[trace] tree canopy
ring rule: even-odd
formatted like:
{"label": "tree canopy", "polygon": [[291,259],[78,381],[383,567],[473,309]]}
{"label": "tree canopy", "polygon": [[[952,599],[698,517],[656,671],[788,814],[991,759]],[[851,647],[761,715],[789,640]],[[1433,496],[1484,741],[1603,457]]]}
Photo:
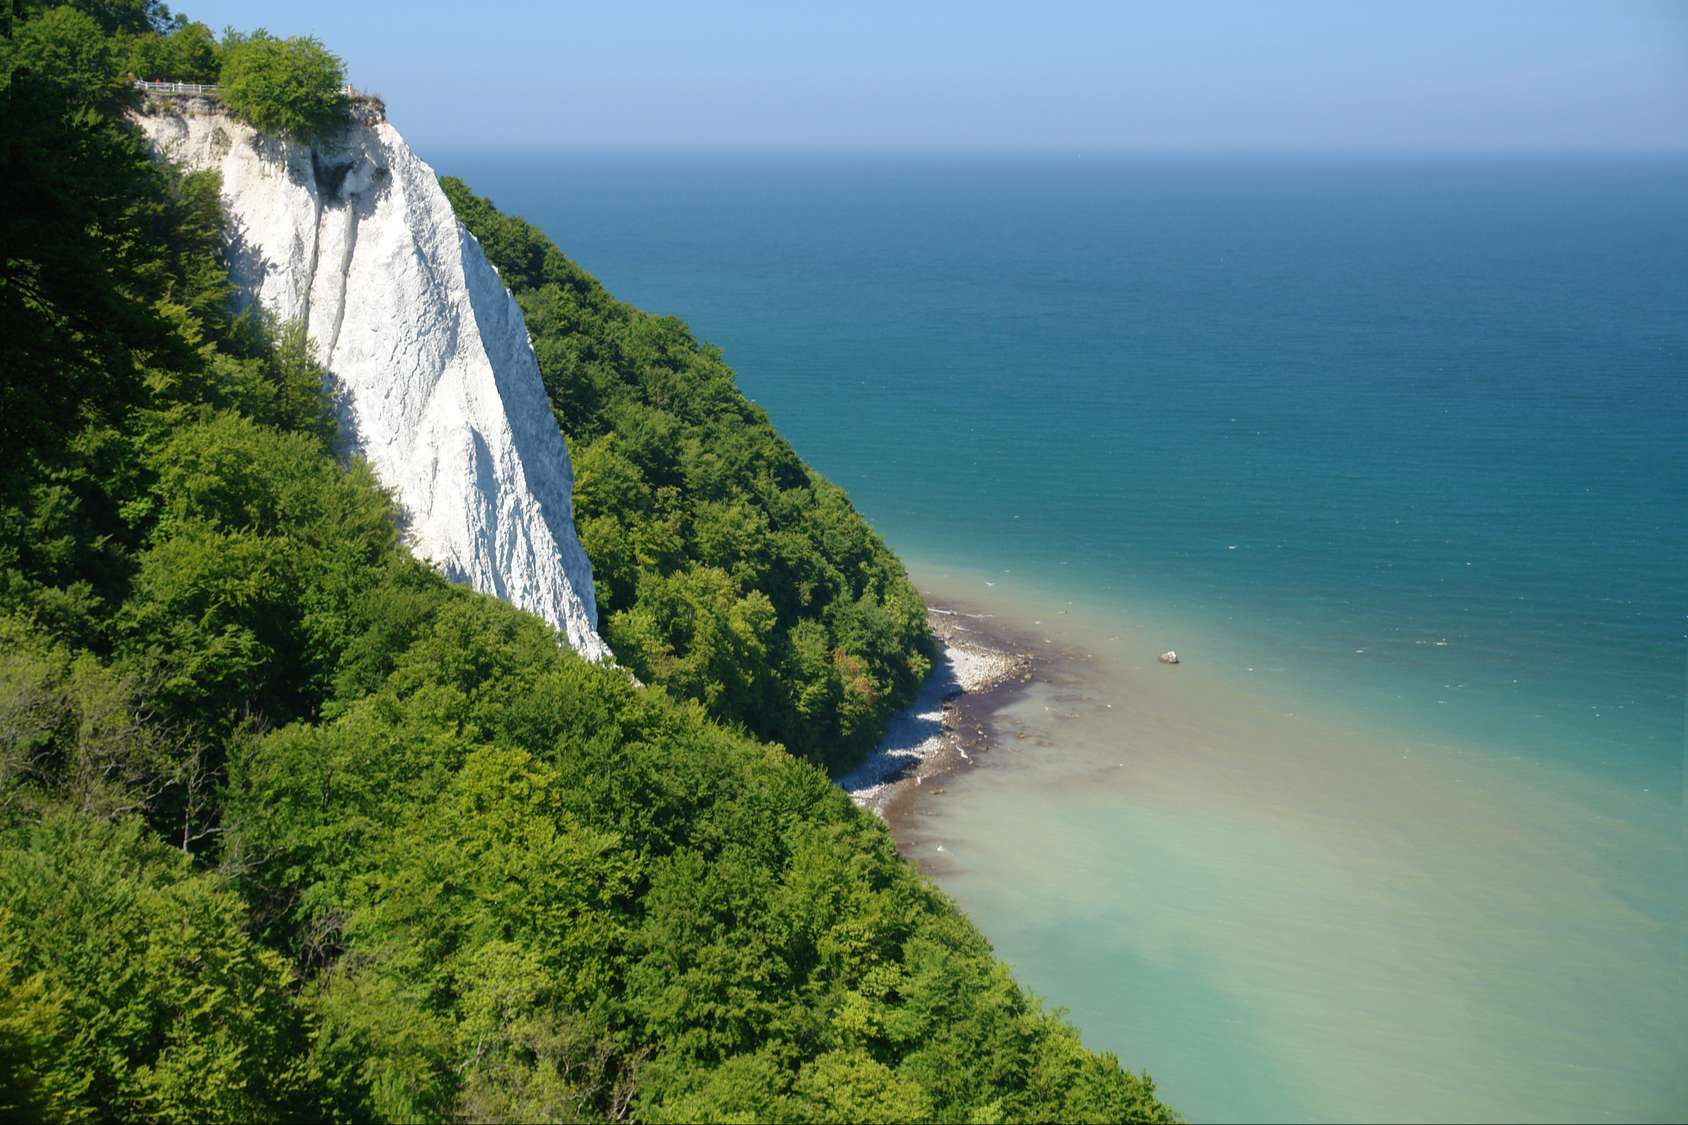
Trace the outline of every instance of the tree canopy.
{"label": "tree canopy", "polygon": [[149,30],[133,38],[128,47],[126,70],[141,79],[215,84],[220,79],[222,60],[221,46],[207,25],[178,16],[162,28]]}
{"label": "tree canopy", "polygon": [[231,33],[221,46],[220,97],[230,109],[261,130],[305,140],[341,120],[346,108],[344,63],[314,37],[274,37],[262,29],[248,34]]}

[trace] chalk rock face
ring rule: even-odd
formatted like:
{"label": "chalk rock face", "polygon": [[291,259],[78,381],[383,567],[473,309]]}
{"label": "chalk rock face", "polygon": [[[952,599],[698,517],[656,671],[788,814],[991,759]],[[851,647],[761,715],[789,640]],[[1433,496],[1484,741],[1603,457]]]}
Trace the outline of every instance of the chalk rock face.
{"label": "chalk rock face", "polygon": [[309,145],[270,137],[203,102],[191,107],[150,108],[135,119],[158,151],[189,168],[219,170],[229,219],[231,269],[244,300],[258,302],[279,320],[303,319],[340,396],[342,429],[402,505],[411,548],[450,577],[537,614],[565,633],[571,646],[591,660],[611,655],[598,634],[591,569],[572,522],[572,472],[565,444],[551,410],[519,308],[475,240],[457,220],[433,173],[385,119],[351,122]]}

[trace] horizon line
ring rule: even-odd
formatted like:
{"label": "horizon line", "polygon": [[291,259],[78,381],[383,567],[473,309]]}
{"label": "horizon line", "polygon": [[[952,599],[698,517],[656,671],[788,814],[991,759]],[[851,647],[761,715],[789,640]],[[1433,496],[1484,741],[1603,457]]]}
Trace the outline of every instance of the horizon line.
{"label": "horizon line", "polygon": [[687,155],[760,156],[846,155],[931,156],[1144,157],[1321,157],[1372,158],[1409,157],[1520,158],[1566,157],[1573,158],[1649,157],[1688,158],[1688,143],[1669,146],[1561,146],[1557,147],[1385,146],[1361,147],[1297,146],[1270,147],[1258,146],[1176,146],[892,145],[855,144],[782,146],[759,144],[657,144],[571,143],[541,144],[429,139],[425,133],[419,138],[406,135],[409,143],[458,152],[520,154]]}

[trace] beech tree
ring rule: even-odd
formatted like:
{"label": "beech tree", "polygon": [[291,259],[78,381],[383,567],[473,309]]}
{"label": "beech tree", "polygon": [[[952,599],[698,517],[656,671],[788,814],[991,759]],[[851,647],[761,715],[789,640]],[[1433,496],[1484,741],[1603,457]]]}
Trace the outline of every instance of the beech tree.
{"label": "beech tree", "polygon": [[274,37],[261,28],[249,35],[231,34],[224,40],[221,76],[222,96],[228,107],[259,129],[305,140],[338,121],[345,110],[343,62],[314,37]]}

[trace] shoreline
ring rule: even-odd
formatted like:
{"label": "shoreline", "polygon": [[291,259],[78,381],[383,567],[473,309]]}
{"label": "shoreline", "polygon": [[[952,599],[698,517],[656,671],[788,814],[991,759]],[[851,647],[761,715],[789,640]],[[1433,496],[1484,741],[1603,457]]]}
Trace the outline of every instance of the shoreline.
{"label": "shoreline", "polygon": [[977,755],[989,747],[989,715],[1008,702],[1008,697],[1033,679],[1034,664],[1027,647],[1004,634],[988,630],[983,624],[993,617],[952,604],[941,606],[928,599],[928,620],[938,645],[937,660],[912,703],[890,716],[881,743],[862,762],[836,780],[857,805],[884,819],[900,844],[920,793],[942,793],[942,779],[977,762]]}
{"label": "shoreline", "polygon": [[[1172,1100],[1213,1117],[1387,1116],[1390,1106],[1415,1105],[1418,1118],[1543,1116],[1540,1106],[1630,1104],[1649,1120],[1673,1094],[1666,1077],[1681,1026],[1657,982],[1675,962],[1670,937],[1681,914],[1667,874],[1681,859],[1679,805],[1551,763],[1485,745],[1475,731],[1459,742],[1347,708],[1337,683],[1327,693],[1286,691],[1289,681],[1237,677],[1210,635],[1124,606],[1110,614],[1055,590],[996,577],[980,592],[926,567],[919,588],[940,627],[959,626],[961,642],[1031,654],[1022,678],[949,700],[941,715],[968,753],[922,765],[923,784],[897,786],[878,806],[900,852],[968,915],[1033,991],[1064,1007],[1094,1045],[1143,1060]],[[1445,1093],[1402,1079],[1398,1059],[1450,1078]],[[1277,1083],[1210,1087],[1215,1057],[1232,1073],[1266,1076]],[[1568,1047],[1562,1028],[1599,1028],[1600,1048]],[[1290,1044],[1245,1032],[1273,1025],[1299,1029]],[[1156,662],[1156,654],[1174,646],[1187,658],[1178,668]]]}

